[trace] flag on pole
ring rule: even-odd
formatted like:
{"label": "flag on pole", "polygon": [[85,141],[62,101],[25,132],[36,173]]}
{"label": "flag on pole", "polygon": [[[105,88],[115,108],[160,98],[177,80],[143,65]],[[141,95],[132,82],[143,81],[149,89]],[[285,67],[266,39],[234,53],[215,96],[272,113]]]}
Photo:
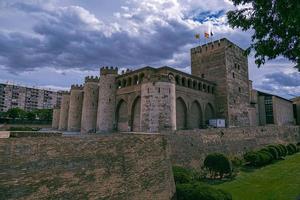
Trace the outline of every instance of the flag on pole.
{"label": "flag on pole", "polygon": [[213,31],[211,31],[210,34],[211,38],[214,34]]}
{"label": "flag on pole", "polygon": [[204,35],[204,37],[208,39],[209,37],[209,33],[205,32]]}

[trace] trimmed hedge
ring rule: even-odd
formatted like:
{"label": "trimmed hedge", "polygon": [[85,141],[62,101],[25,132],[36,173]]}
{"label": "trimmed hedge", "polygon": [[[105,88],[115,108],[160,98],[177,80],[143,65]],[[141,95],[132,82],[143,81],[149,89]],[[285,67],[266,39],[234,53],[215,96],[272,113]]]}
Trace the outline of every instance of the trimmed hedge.
{"label": "trimmed hedge", "polygon": [[207,155],[204,161],[204,167],[208,169],[213,176],[215,177],[216,174],[220,174],[219,175],[222,180],[224,174],[231,174],[232,170],[232,164],[230,160],[223,154],[219,153],[214,153]]}
{"label": "trimmed hedge", "polygon": [[178,184],[188,183],[192,181],[192,176],[193,178],[192,172],[182,167],[178,166],[173,166],[173,172],[175,183]]}
{"label": "trimmed hedge", "polygon": [[257,151],[250,151],[245,153],[244,156],[245,161],[249,163],[249,165],[256,166],[263,166],[269,164],[275,160],[277,160],[284,156],[293,154],[297,152],[297,146],[294,144],[290,144],[286,146],[282,144],[279,144],[275,145],[270,145]]}
{"label": "trimmed hedge", "polygon": [[197,182],[197,183],[184,184],[180,184],[176,185],[177,200],[232,200],[232,195],[222,190],[211,187],[202,183]]}

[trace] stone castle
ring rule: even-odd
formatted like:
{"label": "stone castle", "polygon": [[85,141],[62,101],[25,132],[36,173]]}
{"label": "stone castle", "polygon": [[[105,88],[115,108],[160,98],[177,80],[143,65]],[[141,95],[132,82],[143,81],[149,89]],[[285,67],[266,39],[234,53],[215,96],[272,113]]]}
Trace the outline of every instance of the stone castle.
{"label": "stone castle", "polygon": [[[219,118],[226,120],[226,127],[239,127],[265,125],[267,121],[263,118],[269,117],[267,110],[267,97],[260,97],[257,91],[252,89],[252,83],[249,79],[248,70],[248,61],[243,49],[224,38],[195,48],[191,48],[191,74],[185,73],[166,66],[159,68],[145,67],[133,71],[129,70],[118,75],[118,68],[104,67],[100,69],[100,77],[86,77],[84,85],[72,85],[70,92],[63,93],[60,108],[55,108],[53,112],[53,122],[52,127],[61,131],[66,131],[86,133],[119,131],[124,132],[130,131],[137,132],[149,132],[170,131],[184,129],[197,129],[206,127],[209,119]],[[279,125],[293,122],[292,103],[285,99],[281,99],[279,106],[275,106],[275,100],[272,108],[276,108],[276,112],[272,110],[273,121],[268,121]],[[286,118],[277,121],[273,114],[283,110],[287,114]]]}

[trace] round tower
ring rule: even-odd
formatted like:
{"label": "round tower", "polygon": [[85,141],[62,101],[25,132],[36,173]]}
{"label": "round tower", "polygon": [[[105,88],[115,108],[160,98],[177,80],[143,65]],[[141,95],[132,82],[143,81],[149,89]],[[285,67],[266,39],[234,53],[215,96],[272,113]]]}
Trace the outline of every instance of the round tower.
{"label": "round tower", "polygon": [[141,86],[141,131],[148,132],[156,132],[163,131],[176,130],[176,104],[175,81],[173,74],[169,73],[170,74],[153,74],[144,79]]}
{"label": "round tower", "polygon": [[68,92],[63,92],[62,95],[61,105],[59,121],[59,126],[58,130],[62,131],[66,131],[68,126],[68,117],[69,109],[70,97],[70,93]]}
{"label": "round tower", "polygon": [[118,68],[109,67],[102,67],[100,70],[99,92],[98,106],[97,121],[97,131],[100,132],[110,132],[114,131],[115,111],[116,86],[115,81],[118,74]]}
{"label": "round tower", "polygon": [[58,107],[54,107],[53,110],[52,126],[52,129],[57,130],[59,126],[60,111],[60,108]]}
{"label": "round tower", "polygon": [[97,114],[99,93],[99,88],[98,83],[99,85],[99,78],[97,77],[89,76],[85,78],[84,92],[83,105],[82,110],[81,129],[81,133],[95,133],[96,131]]}
{"label": "round tower", "polygon": [[70,100],[68,122],[68,126],[67,130],[73,132],[78,132],[80,131],[81,123],[82,106],[83,100],[83,86],[81,85],[72,85],[71,88],[70,96]]}

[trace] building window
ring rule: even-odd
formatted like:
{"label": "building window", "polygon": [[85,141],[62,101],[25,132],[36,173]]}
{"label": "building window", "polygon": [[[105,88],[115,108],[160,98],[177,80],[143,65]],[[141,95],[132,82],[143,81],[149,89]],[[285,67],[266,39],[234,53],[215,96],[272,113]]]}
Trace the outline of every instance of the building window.
{"label": "building window", "polygon": [[233,71],[232,76],[234,79],[235,77],[235,73]]}
{"label": "building window", "polygon": [[238,65],[238,70],[240,70],[240,65]]}
{"label": "building window", "polygon": [[160,88],[158,88],[158,93],[160,93]]}
{"label": "building window", "polygon": [[203,74],[201,74],[201,78],[205,78],[205,75]]}
{"label": "building window", "polygon": [[264,102],[265,106],[266,120],[266,124],[274,124],[273,109],[273,107],[272,96],[265,96]]}
{"label": "building window", "polygon": [[240,86],[239,89],[240,94],[242,91]]}

